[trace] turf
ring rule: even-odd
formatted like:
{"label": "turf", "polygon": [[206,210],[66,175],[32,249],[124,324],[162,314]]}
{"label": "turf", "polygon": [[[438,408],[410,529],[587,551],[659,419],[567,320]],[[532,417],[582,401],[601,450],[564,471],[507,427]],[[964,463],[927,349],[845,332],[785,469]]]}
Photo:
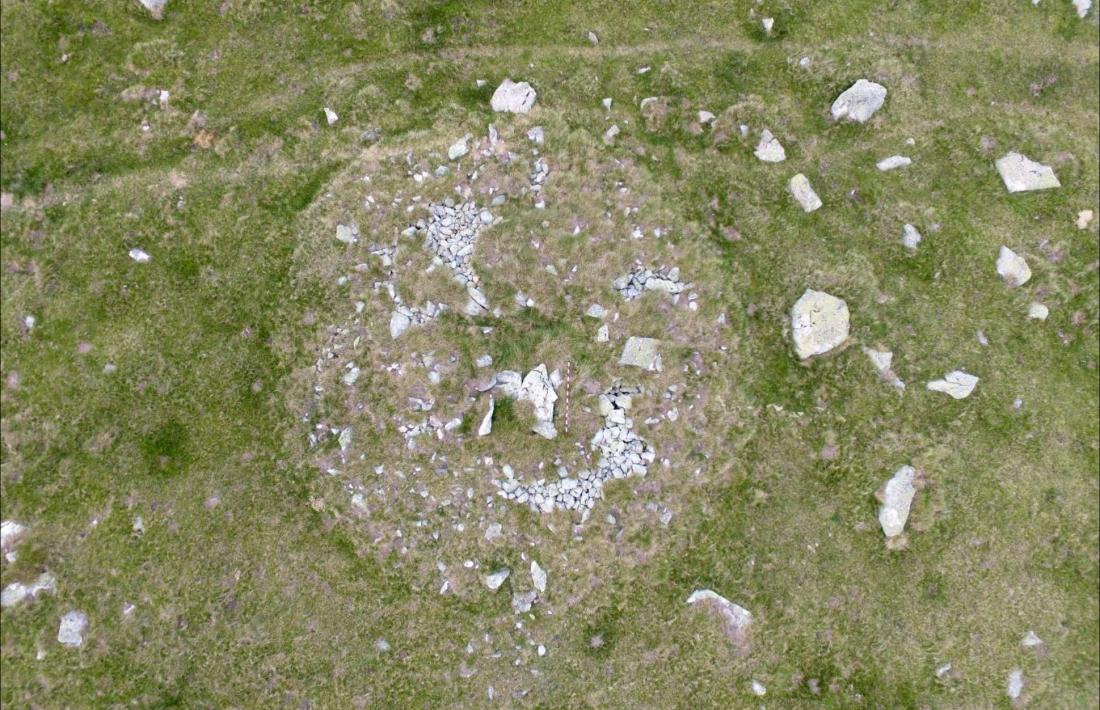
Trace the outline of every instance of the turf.
{"label": "turf", "polygon": [[[0,2],[0,187],[15,203],[2,212],[2,516],[31,526],[2,585],[52,571],[59,590],[0,616],[4,707],[751,707],[750,680],[764,682],[770,707],[1002,707],[1009,671],[1022,668],[1029,707],[1098,707],[1100,624],[1098,223],[1076,229],[1077,211],[1098,208],[1100,96],[1096,11],[1081,21],[1068,2],[685,2],[171,3],[159,23],[134,2]],[[371,285],[386,276],[365,244],[398,242],[403,296],[457,301],[452,284],[402,231],[410,199],[451,196],[459,174],[414,185],[405,156],[432,171],[460,135],[483,136],[490,121],[526,161],[528,127],[545,127],[547,209],[509,199],[479,243],[475,264],[502,318],[447,317],[390,342],[387,299]],[[644,384],[635,419],[659,457],[647,478],[616,483],[585,525],[563,513],[542,517],[494,497],[484,457],[530,472],[558,458],[573,468],[597,423],[586,383],[605,387],[618,376]],[[465,391],[483,352],[500,368],[570,368],[570,430],[554,443],[530,435],[522,406],[499,402],[494,436],[472,437],[484,408]],[[808,285],[844,296],[853,312],[853,346],[806,365],[796,361],[784,323],[791,304]],[[700,297],[697,313],[653,295],[624,304],[609,286],[634,260],[679,266]],[[887,549],[877,526],[874,491],[904,462],[925,472],[903,549]],[[753,650],[737,656],[711,618],[683,603],[695,588],[712,588],[754,612]],[[361,299],[356,359],[365,372],[351,393],[316,374],[315,362]],[[862,76],[889,87],[886,107],[866,126],[832,123],[827,108],[838,93]],[[1010,149],[1055,167],[1061,189],[1009,196],[992,163]],[[418,420],[406,398],[428,393],[440,415],[464,421],[454,439],[408,451],[396,426]],[[665,372],[646,376],[615,365],[625,335],[665,337]],[[539,99],[530,117],[492,115],[488,98],[504,76],[533,83]],[[737,125],[770,126],[788,151],[781,167],[757,162]],[[1002,243],[1025,255],[1035,275],[1023,289],[1007,289],[992,267]],[[922,384],[959,366],[982,377],[974,396],[956,403]],[[510,593],[526,591],[529,558],[550,571],[548,593],[529,615],[512,613]],[[341,463],[335,442],[309,447],[311,426],[354,422],[356,458]],[[859,345],[891,348],[906,395],[877,380]],[[92,622],[83,649],[55,642],[60,615],[78,607]],[[785,192],[794,171],[808,175],[826,206],[806,216]],[[612,347],[593,342],[597,323],[581,315],[591,301],[617,310]],[[335,222],[358,219],[365,243],[348,248],[331,238]],[[912,257],[899,247],[902,223],[917,224],[925,239]],[[873,164],[895,152],[912,156],[913,166],[883,174]],[[506,565],[514,574],[493,594],[478,576]],[[382,215],[363,208],[366,194],[406,201]],[[1045,323],[1025,318],[1032,299],[1051,306]],[[659,116],[638,109],[646,96],[667,97]],[[167,106],[140,97],[142,87],[169,90]],[[367,514],[350,505],[350,489],[368,491]],[[442,382],[430,383],[423,360],[444,364]],[[1030,629],[1046,642],[1038,652],[1019,645]],[[712,128],[694,125],[700,108],[719,115]],[[600,140],[612,121],[623,129],[614,146]],[[502,539],[484,540],[489,521],[503,523]],[[146,265],[125,256],[135,246],[154,255]],[[680,419],[642,426],[676,405]],[[534,310],[512,305],[518,290],[535,299]],[[526,179],[519,162],[499,180]],[[757,19],[777,19],[769,37]],[[399,361],[403,378],[381,370]],[[341,116],[326,126],[322,106]]]}

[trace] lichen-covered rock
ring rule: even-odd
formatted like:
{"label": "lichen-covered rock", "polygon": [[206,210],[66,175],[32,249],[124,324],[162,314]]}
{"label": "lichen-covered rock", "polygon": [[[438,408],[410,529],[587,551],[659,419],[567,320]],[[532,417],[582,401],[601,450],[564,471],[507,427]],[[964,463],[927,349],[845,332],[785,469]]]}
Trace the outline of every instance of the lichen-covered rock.
{"label": "lichen-covered rock", "polygon": [[845,301],[829,294],[808,288],[792,307],[791,316],[792,336],[796,353],[801,360],[831,351],[845,342],[849,336],[850,318],[849,310]]}
{"label": "lichen-covered rock", "polygon": [[996,168],[1000,174],[1009,193],[1049,189],[1060,187],[1060,183],[1052,168],[1034,161],[1019,153],[1010,152],[995,162]]}
{"label": "lichen-covered rock", "polygon": [[867,121],[875,112],[883,106],[887,93],[886,88],[879,84],[861,78],[839,95],[832,105],[831,110],[832,115],[835,120],[845,119],[863,123]]}

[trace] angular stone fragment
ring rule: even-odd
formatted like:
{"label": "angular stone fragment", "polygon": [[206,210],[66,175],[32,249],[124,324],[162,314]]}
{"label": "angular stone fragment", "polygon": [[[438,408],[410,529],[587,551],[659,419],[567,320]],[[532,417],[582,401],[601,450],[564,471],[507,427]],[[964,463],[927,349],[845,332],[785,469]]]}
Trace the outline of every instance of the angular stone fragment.
{"label": "angular stone fragment", "polygon": [[995,162],[996,168],[1000,174],[1008,191],[1012,193],[1056,188],[1061,186],[1059,181],[1053,170],[1047,166],[1031,160],[1020,153],[1010,152]]}
{"label": "angular stone fragment", "polygon": [[831,110],[832,116],[835,120],[846,119],[862,123],[866,122],[884,103],[887,93],[886,88],[879,84],[864,79],[860,79],[839,95],[832,105]]}
{"label": "angular stone fragment", "polygon": [[510,569],[505,568],[485,576],[483,581],[488,588],[493,591],[498,590],[510,574]]}
{"label": "angular stone fragment", "polygon": [[749,650],[749,637],[752,621],[752,614],[746,609],[730,601],[724,597],[709,589],[694,590],[686,602],[691,605],[701,604],[719,616],[722,622],[724,631],[737,650],[743,653]]}
{"label": "angular stone fragment", "polygon": [[507,77],[495,91],[491,99],[491,107],[493,111],[525,114],[529,113],[535,102],[537,97],[535,90],[526,82],[514,82]]}
{"label": "angular stone fragment", "polygon": [[904,391],[905,387],[905,383],[896,375],[892,369],[892,363],[893,353],[890,351],[882,351],[870,348],[864,347],[864,352],[871,361],[876,370],[883,379],[891,384],[900,391]]}
{"label": "angular stone fragment", "polygon": [[955,399],[964,399],[972,393],[980,379],[959,369],[948,373],[941,379],[931,381],[926,384],[928,390],[946,393]]}
{"label": "angular stone fragment", "polygon": [[801,360],[831,351],[845,342],[849,335],[850,314],[845,301],[827,293],[807,289],[794,305],[791,312],[792,335],[796,353]]}
{"label": "angular stone fragment", "polygon": [[29,584],[15,583],[10,584],[0,592],[0,607],[7,608],[36,597],[39,593],[46,592],[51,594],[56,592],[56,578],[51,574],[45,571],[33,582]]}
{"label": "angular stone fragment", "polygon": [[489,405],[488,409],[482,420],[477,433],[477,437],[484,437],[491,433],[492,429],[492,419],[495,408],[495,399],[490,395]]}
{"label": "angular stone fragment", "polygon": [[763,129],[760,140],[754,151],[754,155],[760,160],[764,162],[776,163],[784,161],[786,158],[785,150],[779,140],[767,129]]}
{"label": "angular stone fragment", "polygon": [[632,336],[627,340],[619,360],[620,365],[639,367],[647,371],[661,371],[662,366],[659,348],[660,340],[651,338]]}
{"label": "angular stone fragment", "polygon": [[1031,271],[1026,261],[1011,249],[1002,245],[996,264],[997,272],[1009,286],[1016,287],[1024,284],[1031,278]]}
{"label": "angular stone fragment", "polygon": [[803,174],[799,173],[790,179],[788,187],[789,191],[802,208],[804,212],[809,213],[819,209],[823,203],[812,187],[807,177]]}
{"label": "angular stone fragment", "polygon": [[909,515],[911,504],[916,492],[916,488],[914,484],[916,472],[912,466],[904,465],[895,472],[892,478],[887,481],[877,495],[882,503],[878,516],[879,521],[886,538],[894,537],[902,533]]}
{"label": "angular stone fragment", "polygon": [[547,572],[539,565],[537,561],[532,560],[530,570],[533,585],[537,591],[541,594],[545,593],[547,582]]}

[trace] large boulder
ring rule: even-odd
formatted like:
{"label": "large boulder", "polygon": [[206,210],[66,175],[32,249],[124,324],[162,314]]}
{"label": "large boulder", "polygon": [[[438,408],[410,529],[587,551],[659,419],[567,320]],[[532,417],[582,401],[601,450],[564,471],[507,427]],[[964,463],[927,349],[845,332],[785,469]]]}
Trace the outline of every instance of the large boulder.
{"label": "large boulder", "polygon": [[793,340],[796,353],[801,360],[831,351],[845,342],[849,336],[850,314],[845,301],[829,294],[808,288],[791,309],[791,323]]}
{"label": "large boulder", "polygon": [[862,123],[866,122],[875,112],[883,106],[887,93],[887,89],[881,85],[861,78],[839,95],[832,105],[831,109],[832,117],[836,120],[846,119]]}
{"label": "large boulder", "polygon": [[1060,187],[1060,183],[1052,168],[1034,161],[1019,153],[1011,152],[994,162],[996,167],[1009,193],[1049,189]]}
{"label": "large boulder", "polygon": [[535,102],[537,97],[535,90],[526,82],[514,82],[510,79],[506,78],[495,91],[491,99],[491,107],[493,111],[525,114],[529,113]]}

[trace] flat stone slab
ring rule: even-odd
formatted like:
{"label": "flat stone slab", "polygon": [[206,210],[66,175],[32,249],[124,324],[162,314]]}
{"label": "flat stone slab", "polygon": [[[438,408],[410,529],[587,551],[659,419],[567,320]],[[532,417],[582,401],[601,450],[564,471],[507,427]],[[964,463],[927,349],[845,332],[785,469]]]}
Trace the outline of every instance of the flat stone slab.
{"label": "flat stone slab", "polygon": [[887,539],[902,534],[910,512],[911,505],[917,489],[914,484],[916,473],[915,469],[909,465],[902,465],[879,491],[878,496],[883,505],[880,509],[878,518],[883,531]]}
{"label": "flat stone slab", "polygon": [[831,351],[845,342],[849,336],[850,314],[845,301],[829,294],[808,288],[791,309],[792,335],[796,352],[800,360]]}
{"label": "flat stone slab", "polygon": [[948,373],[941,379],[931,381],[926,384],[928,390],[946,393],[955,399],[963,399],[970,396],[979,381],[978,377],[960,370],[956,370]]}
{"label": "flat stone slab", "polygon": [[651,338],[632,336],[626,342],[619,361],[619,365],[624,365],[638,367],[648,371],[661,371],[662,367],[661,358],[659,351],[660,340]]}
{"label": "flat stone slab", "polygon": [[836,120],[846,119],[862,123],[866,122],[869,118],[883,106],[888,91],[884,86],[861,78],[839,95],[832,105],[831,109],[832,117]]}
{"label": "flat stone slab", "polygon": [[1006,187],[1010,193],[1050,189],[1060,187],[1060,183],[1052,168],[1034,161],[1019,153],[1011,152],[994,162],[996,167],[1002,178]]}

